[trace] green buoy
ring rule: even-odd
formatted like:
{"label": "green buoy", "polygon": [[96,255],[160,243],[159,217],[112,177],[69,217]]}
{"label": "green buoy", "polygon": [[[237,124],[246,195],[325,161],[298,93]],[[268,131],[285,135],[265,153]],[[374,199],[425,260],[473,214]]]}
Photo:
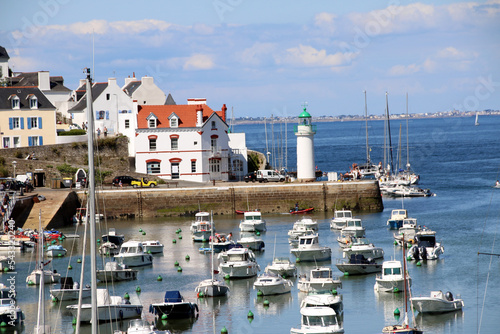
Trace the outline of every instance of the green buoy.
{"label": "green buoy", "polygon": [[257,230],[255,234],[257,235],[255,236],[260,236],[260,232],[258,231]]}
{"label": "green buoy", "polygon": [[337,291],[338,290],[334,289],[331,291],[333,295],[337,295]]}
{"label": "green buoy", "polygon": [[400,315],[400,311],[399,308],[396,308],[394,311],[394,315],[399,316]]}
{"label": "green buoy", "polygon": [[4,269],[4,272],[8,272],[9,270],[8,266],[7,268],[6,266]]}
{"label": "green buoy", "polygon": [[143,232],[142,227],[141,229],[140,227],[139,232]]}
{"label": "green buoy", "polygon": [[175,261],[174,264],[174,266],[179,266],[179,262],[177,261]]}
{"label": "green buoy", "polygon": [[416,264],[417,266],[421,266],[422,265],[420,261],[419,260]]}
{"label": "green buoy", "polygon": [[136,288],[136,292],[139,293],[141,292],[141,290],[140,286],[137,286]]}
{"label": "green buoy", "polygon": [[201,290],[198,294],[198,298],[203,298],[204,296],[204,294]]}
{"label": "green buoy", "polygon": [[177,268],[177,272],[182,272],[182,269],[179,265]]}
{"label": "green buoy", "polygon": [[229,280],[230,279],[230,275],[228,274],[227,273],[224,277],[225,280]]}
{"label": "green buoy", "polygon": [[100,243],[102,241],[99,239],[97,239],[97,243]]}
{"label": "green buoy", "polygon": [[124,299],[129,300],[130,298],[129,294],[127,293],[125,293],[124,298]]}
{"label": "green buoy", "polygon": [[348,272],[344,272],[344,276],[349,276],[349,273]]}
{"label": "green buoy", "polygon": [[221,329],[221,334],[227,334],[228,332],[228,331],[225,326]]}
{"label": "green buoy", "polygon": [[260,290],[257,291],[257,296],[262,296],[263,294],[264,293]]}
{"label": "green buoy", "polygon": [[300,258],[296,258],[296,263],[300,263]]}
{"label": "green buoy", "polygon": [[73,318],[72,323],[72,325],[76,325],[77,323],[77,319],[75,318]]}
{"label": "green buoy", "polygon": [[393,290],[394,293],[399,293],[399,290],[396,286]]}
{"label": "green buoy", "polygon": [[186,255],[185,260],[189,261],[190,260],[190,256],[188,255]]}
{"label": "green buoy", "polygon": [[3,321],[0,323],[0,327],[6,327],[7,325],[7,323]]}
{"label": "green buoy", "polygon": [[162,281],[162,277],[163,276],[159,275],[158,274],[157,281]]}
{"label": "green buoy", "polygon": [[411,261],[412,260],[411,256],[408,256],[407,259],[407,261]]}
{"label": "green buoy", "polygon": [[53,297],[52,300],[52,302],[57,302],[58,301],[57,297]]}
{"label": "green buoy", "polygon": [[142,235],[146,235],[146,232],[144,231],[143,230]]}
{"label": "green buoy", "polygon": [[253,318],[254,316],[254,314],[253,313],[250,309],[247,315],[248,318]]}
{"label": "green buoy", "polygon": [[147,253],[150,254],[151,254],[151,250],[148,250]]}
{"label": "green buoy", "polygon": [[266,307],[268,307],[270,303],[267,299],[265,301],[264,299],[263,305]]}
{"label": "green buoy", "polygon": [[178,237],[181,241],[182,239],[182,235],[179,235]]}
{"label": "green buoy", "polygon": [[163,314],[161,317],[162,320],[166,320],[168,318],[167,314]]}
{"label": "green buoy", "polygon": [[77,263],[81,263],[83,261],[80,259],[81,258],[77,259]]}
{"label": "green buoy", "polygon": [[176,239],[174,239],[171,241],[175,244],[176,243]]}
{"label": "green buoy", "polygon": [[397,245],[397,241],[395,239],[394,244],[395,245]]}
{"label": "green buoy", "polygon": [[62,257],[63,255],[64,254],[60,253],[59,252],[58,257]]}

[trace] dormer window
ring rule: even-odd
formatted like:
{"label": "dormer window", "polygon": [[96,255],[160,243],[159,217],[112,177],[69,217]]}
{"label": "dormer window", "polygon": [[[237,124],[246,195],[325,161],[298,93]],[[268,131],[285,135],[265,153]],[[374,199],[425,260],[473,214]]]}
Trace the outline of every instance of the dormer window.
{"label": "dormer window", "polygon": [[175,117],[174,117],[170,119],[170,127],[173,128],[177,128],[178,126],[178,119]]}
{"label": "dormer window", "polygon": [[31,96],[33,97],[30,97],[29,101],[30,105],[30,109],[38,109],[38,101],[36,96]]}
{"label": "dormer window", "polygon": [[148,123],[148,127],[151,128],[156,128],[157,125],[156,120],[155,118],[150,118],[152,119],[149,119]]}
{"label": "dormer window", "polygon": [[18,96],[17,95],[13,95],[9,98],[11,99],[11,103],[12,109],[20,109],[20,100]]}

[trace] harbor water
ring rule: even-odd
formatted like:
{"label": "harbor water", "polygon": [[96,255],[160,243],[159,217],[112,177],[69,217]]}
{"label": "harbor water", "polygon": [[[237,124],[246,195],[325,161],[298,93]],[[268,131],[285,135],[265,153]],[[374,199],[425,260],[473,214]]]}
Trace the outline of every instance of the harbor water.
{"label": "harbor water", "polygon": [[[362,220],[368,240],[385,250],[385,260],[402,259],[402,249],[393,245],[393,233],[386,224],[392,209],[406,208],[410,216],[418,219],[418,224],[434,230],[445,251],[439,260],[424,262],[420,267],[413,261],[408,262],[408,269],[413,281],[412,292],[415,297],[429,295],[431,290],[451,291],[455,297],[462,297],[465,305],[462,311],[436,315],[416,314],[415,323],[426,333],[498,333],[500,322],[500,257],[483,255],[477,253],[500,253],[500,248],[495,243],[500,223],[500,190],[492,187],[500,175],[500,117],[481,117],[479,126],[474,126],[474,118],[412,119],[409,123],[410,162],[413,170],[420,174],[420,187],[431,189],[437,196],[425,198],[399,199],[384,198],[384,212],[355,215]],[[192,242],[189,230],[191,218],[158,218],[153,219],[115,220],[100,223],[97,234],[102,235],[112,226],[128,240],[158,240],[165,245],[164,255],[154,255],[153,266],[139,268],[138,279],[108,286],[111,295],[123,296],[128,292],[132,303],[139,302],[144,306],[143,318],[154,321],[154,316],[147,311],[151,303],[163,301],[165,290],[179,290],[186,300],[198,303],[200,312],[196,319],[160,321],[157,326],[178,333],[220,333],[223,326],[231,333],[290,333],[290,328],[300,326],[300,303],[305,295],[297,290],[297,279],[293,279],[294,285],[290,294],[259,297],[253,287],[254,278],[227,281],[231,290],[228,297],[198,299],[194,291],[199,282],[210,277],[211,254],[201,254],[197,249],[209,246]],[[341,277],[343,287],[337,291],[343,296],[345,333],[380,333],[384,326],[402,322],[393,315],[396,308],[404,309],[403,294],[374,292],[375,275],[343,276],[334,265],[343,256],[336,240],[339,233],[328,228],[333,212],[318,212],[308,215],[320,223],[319,243],[332,248],[332,260],[317,264],[332,266],[335,274]],[[353,162],[365,162],[365,122],[318,122],[315,138],[315,164],[324,172],[345,172]],[[0,281],[5,284],[14,275],[18,303],[26,315],[24,327],[0,329],[4,333],[32,333],[36,323],[38,287],[26,285],[26,277],[34,268],[35,252],[20,252],[15,255],[17,273],[1,273]],[[255,253],[262,272],[274,255],[295,258],[290,254],[287,233],[299,217],[285,213],[264,215],[267,222],[267,232],[260,234],[266,245],[265,251]],[[71,276],[79,282],[83,241],[83,226],[70,226],[61,231],[81,234],[80,239],[67,239],[61,243],[69,251],[66,257],[52,259],[51,265],[63,276]],[[286,136],[284,125],[274,124],[275,140],[269,134],[267,149],[275,155],[281,166],[292,170],[296,167],[295,138],[292,125],[288,124]],[[51,285],[46,284],[46,323],[51,325],[53,333],[73,333],[72,316],[64,307],[75,302],[53,302],[48,298]],[[245,132],[249,149],[266,152],[264,124],[236,125],[235,132]],[[370,154],[375,163],[383,160],[384,125],[382,121],[371,121],[369,125]],[[213,217],[218,232],[232,233],[238,240],[240,215],[218,215]],[[406,130],[404,121],[392,121],[393,162],[397,164],[399,123],[403,124],[402,149],[402,169],[406,163]],[[127,321],[99,325],[100,333],[112,333],[114,329],[126,330]],[[297,265],[299,274],[309,274],[315,263],[301,263]],[[86,256],[85,284],[89,284],[89,256]],[[81,329],[83,333],[90,333],[90,325],[84,324]],[[173,265],[176,261],[181,265],[182,273]],[[250,310],[255,317],[250,321],[247,317]],[[102,258],[97,266],[102,269]],[[249,208],[254,209],[249,198]],[[269,306],[263,307],[267,298]],[[286,147],[289,154],[282,154]],[[135,292],[139,285],[141,293]]]}

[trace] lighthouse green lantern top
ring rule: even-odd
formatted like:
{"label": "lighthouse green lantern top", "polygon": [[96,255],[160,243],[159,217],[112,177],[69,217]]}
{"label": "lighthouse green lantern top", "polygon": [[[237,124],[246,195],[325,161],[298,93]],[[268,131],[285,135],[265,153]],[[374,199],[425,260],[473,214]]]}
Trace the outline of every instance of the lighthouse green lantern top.
{"label": "lighthouse green lantern top", "polygon": [[299,116],[299,118],[311,118],[311,116],[307,111],[305,106],[303,109],[303,111]]}
{"label": "lighthouse green lantern top", "polygon": [[295,133],[298,134],[314,134],[316,131],[316,126],[312,124],[312,116],[307,112],[306,107],[307,106],[303,105],[303,111],[298,117],[298,124],[295,128]]}

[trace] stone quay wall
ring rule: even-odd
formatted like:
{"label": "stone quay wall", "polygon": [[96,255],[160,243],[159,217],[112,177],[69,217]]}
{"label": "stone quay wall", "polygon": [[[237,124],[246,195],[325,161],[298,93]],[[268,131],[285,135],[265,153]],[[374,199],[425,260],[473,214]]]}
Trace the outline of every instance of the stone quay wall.
{"label": "stone quay wall", "polygon": [[[234,214],[235,210],[251,210],[258,209],[264,213],[284,213],[295,207],[295,203],[299,203],[300,208],[314,207],[314,211],[332,211],[344,208],[359,212],[379,212],[383,210],[383,205],[377,181],[357,181],[353,182],[321,182],[307,183],[234,185],[192,188],[160,188],[105,190],[98,191],[97,211],[103,213],[99,207],[100,203],[105,203],[107,217],[161,217],[191,215],[198,211],[212,211],[216,214]],[[83,192],[78,193],[80,201],[85,201],[85,196]]]}

